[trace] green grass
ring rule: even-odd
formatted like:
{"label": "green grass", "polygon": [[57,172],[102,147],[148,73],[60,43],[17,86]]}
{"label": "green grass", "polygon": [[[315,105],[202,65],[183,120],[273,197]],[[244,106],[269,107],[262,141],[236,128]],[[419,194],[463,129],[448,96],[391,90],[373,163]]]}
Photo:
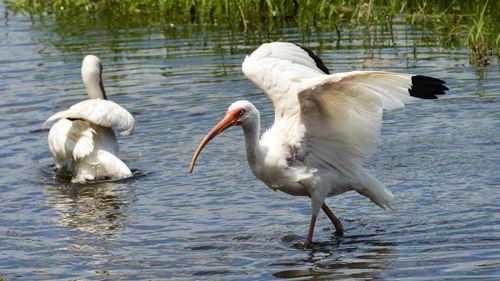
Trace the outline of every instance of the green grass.
{"label": "green grass", "polygon": [[30,14],[33,18],[51,16],[58,18],[71,17],[114,18],[126,25],[126,21],[141,19],[149,26],[184,26],[188,25],[221,26],[236,31],[259,33],[264,34],[288,27],[297,27],[307,30],[321,29],[322,31],[330,30],[340,36],[341,30],[351,30],[359,26],[365,26],[369,31],[372,25],[384,25],[390,28],[395,18],[408,24],[417,25],[438,35],[443,46],[448,47],[467,45],[471,51],[471,64],[482,66],[489,64],[491,54],[499,55],[500,31],[500,1],[423,0],[329,0],[172,0],[7,0],[8,9],[17,12]]}
{"label": "green grass", "polygon": [[[471,27],[470,25],[467,41],[472,51],[473,55],[471,61],[473,64],[477,64],[481,66],[485,66],[489,64],[489,52],[485,42],[484,34],[485,24],[485,13],[488,5],[488,1],[485,2],[481,10],[479,5],[477,6],[476,13],[472,19],[473,23]],[[498,45],[498,41],[496,44]]]}

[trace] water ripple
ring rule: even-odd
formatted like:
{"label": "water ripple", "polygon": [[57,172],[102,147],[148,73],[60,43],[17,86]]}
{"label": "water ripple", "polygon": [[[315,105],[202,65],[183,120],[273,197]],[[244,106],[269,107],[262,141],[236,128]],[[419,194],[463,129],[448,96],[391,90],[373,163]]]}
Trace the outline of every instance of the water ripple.
{"label": "water ripple", "polygon": [[[500,196],[498,118],[500,72],[494,67],[480,69],[470,66],[466,49],[443,49],[432,42],[433,35],[403,23],[393,25],[393,32],[378,26],[371,26],[376,35],[368,39],[364,29],[344,30],[338,46],[335,33],[310,33],[306,42],[299,28],[287,28],[262,40],[251,35],[206,27],[160,28],[132,27],[128,29],[78,23],[33,22],[21,15],[8,17],[0,32],[10,39],[0,42],[0,90],[1,168],[4,174],[0,181],[0,235],[1,243],[0,276],[7,280],[132,279],[219,280],[250,279],[345,279],[427,280],[432,279],[499,279]],[[255,103],[263,115],[262,126],[268,128],[273,120],[272,107],[266,97],[242,75],[241,66],[244,57],[263,41],[280,39],[304,43],[319,54],[332,72],[365,69],[416,73],[435,76],[448,81],[451,92],[437,101],[418,101],[401,110],[387,112],[378,153],[367,166],[395,193],[394,211],[383,211],[358,194],[350,193],[328,199],[328,203],[343,222],[347,234],[336,238],[333,227],[326,217],[320,215],[311,249],[302,249],[309,221],[310,207],[307,198],[296,198],[268,189],[252,175],[246,163],[242,133],[237,129],[229,130],[211,143],[200,156],[194,174],[188,175],[187,170],[194,150],[205,134],[223,116],[227,106],[236,99],[246,98]],[[137,118],[134,136],[119,138],[121,157],[134,171],[135,177],[120,181],[73,185],[55,178],[52,159],[47,147],[47,129],[41,126],[50,115],[86,98],[79,71],[82,57],[89,53],[100,55],[104,65],[104,82],[110,99],[127,108]]]}

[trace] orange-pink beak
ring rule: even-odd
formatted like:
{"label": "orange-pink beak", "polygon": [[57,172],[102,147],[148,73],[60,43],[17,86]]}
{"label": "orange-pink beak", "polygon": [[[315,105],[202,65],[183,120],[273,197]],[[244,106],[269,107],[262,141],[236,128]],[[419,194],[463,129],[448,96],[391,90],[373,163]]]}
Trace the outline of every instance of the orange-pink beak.
{"label": "orange-pink beak", "polygon": [[238,114],[238,110],[228,111],[223,119],[210,131],[202,141],[198,147],[192,159],[189,170],[189,173],[192,173],[196,160],[201,151],[208,142],[214,138],[219,134],[225,130],[231,127],[236,125],[240,125],[242,123],[237,119],[239,118]]}

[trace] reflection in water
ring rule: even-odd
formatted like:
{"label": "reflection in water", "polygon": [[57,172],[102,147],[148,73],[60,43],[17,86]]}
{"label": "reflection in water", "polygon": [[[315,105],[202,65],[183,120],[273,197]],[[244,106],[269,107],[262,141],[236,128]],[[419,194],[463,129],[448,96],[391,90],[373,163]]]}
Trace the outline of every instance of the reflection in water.
{"label": "reflection in water", "polygon": [[[357,235],[341,237],[332,236],[332,240],[327,242],[314,242],[311,249],[307,249],[308,253],[306,257],[297,258],[292,261],[276,263],[272,265],[283,269],[272,274],[275,278],[300,278],[307,277],[312,278],[316,277],[333,278],[360,278],[367,279],[380,278],[383,273],[387,268],[387,264],[394,258],[394,248],[398,245],[392,242],[386,242],[372,235]],[[293,241],[297,241],[296,237],[287,236],[283,238],[283,241],[293,245],[294,248],[301,248],[302,244],[293,244]]]}
{"label": "reflection in water", "polygon": [[49,194],[53,196],[53,201],[46,204],[53,206],[58,210],[62,217],[59,221],[61,224],[73,227],[80,231],[94,234],[109,235],[115,233],[118,228],[126,224],[127,214],[125,210],[136,199],[134,191],[130,186],[116,182],[106,182],[102,183],[79,185],[69,185],[65,187],[49,186],[45,188],[44,193]]}

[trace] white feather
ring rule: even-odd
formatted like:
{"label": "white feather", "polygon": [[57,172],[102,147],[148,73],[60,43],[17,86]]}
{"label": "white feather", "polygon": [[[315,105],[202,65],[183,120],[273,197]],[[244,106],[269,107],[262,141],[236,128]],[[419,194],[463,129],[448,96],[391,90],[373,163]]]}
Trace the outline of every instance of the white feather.
{"label": "white feather", "polygon": [[282,42],[276,42],[263,45],[245,59],[242,68],[245,75],[261,89],[271,100],[275,109],[275,124],[262,137],[261,142],[269,151],[267,157],[273,159],[281,156],[281,166],[286,165],[283,151],[287,151],[292,147],[300,147],[302,155],[309,155],[307,160],[325,174],[338,175],[333,177],[337,183],[329,188],[328,195],[333,195],[346,191],[345,184],[350,186],[382,207],[388,206],[393,197],[391,192],[380,182],[363,168],[363,164],[375,151],[380,131],[383,109],[392,109],[402,107],[414,98],[409,95],[408,91],[412,83],[412,75],[371,71],[356,71],[329,75],[322,71],[306,51],[294,44]]}
{"label": "white feather", "polygon": [[76,174],[72,177],[72,182],[80,183],[98,179],[120,179],[132,176],[130,169],[118,158],[113,154],[105,150],[98,149],[93,151],[92,155],[77,163],[75,168]]}
{"label": "white feather", "polygon": [[84,58],[82,66],[82,78],[87,89],[87,93],[91,99],[85,100],[72,106],[67,110],[56,113],[47,119],[44,124],[60,119],[49,131],[48,142],[50,150],[56,162],[56,168],[62,172],[69,173],[73,182],[82,182],[90,180],[109,179],[121,179],[132,175],[130,170],[116,155],[118,151],[118,145],[114,129],[124,135],[129,135],[133,132],[134,124],[134,119],[129,112],[114,102],[106,100],[105,92],[102,82],[102,67],[100,59],[93,55],[89,55]]}
{"label": "white feather", "polygon": [[94,148],[93,135],[94,131],[88,122],[79,120],[71,121],[66,119],[62,119],[53,125],[49,132],[48,138],[49,148],[56,162],[56,167],[59,168],[64,167],[71,168],[73,159],[78,160],[90,155]]}
{"label": "white feather", "polygon": [[129,112],[119,105],[109,100],[95,99],[87,99],[72,106],[67,110],[59,112],[51,116],[45,121],[44,125],[54,120],[67,118],[70,119],[80,119],[88,121],[99,126],[112,128],[124,135],[128,135],[132,134],[134,126],[134,118]]}
{"label": "white feather", "polygon": [[391,109],[404,106],[404,101],[409,101],[413,99],[408,93],[408,89],[411,85],[411,75],[379,72],[365,72],[358,71],[346,73],[327,75],[303,81],[300,85],[298,95],[301,108],[301,119],[307,129],[307,144],[317,156],[347,175],[355,175],[358,169],[375,151],[377,142],[380,132],[383,109]]}
{"label": "white feather", "polygon": [[298,99],[296,94],[298,90],[297,88],[303,80],[315,77],[324,74],[316,65],[314,61],[308,54],[295,44],[283,42],[275,42],[262,45],[249,56],[246,57],[242,65],[242,69],[246,76],[264,92],[269,97],[273,104],[275,111],[275,122],[278,122],[285,115],[289,115],[298,114],[299,108]]}

